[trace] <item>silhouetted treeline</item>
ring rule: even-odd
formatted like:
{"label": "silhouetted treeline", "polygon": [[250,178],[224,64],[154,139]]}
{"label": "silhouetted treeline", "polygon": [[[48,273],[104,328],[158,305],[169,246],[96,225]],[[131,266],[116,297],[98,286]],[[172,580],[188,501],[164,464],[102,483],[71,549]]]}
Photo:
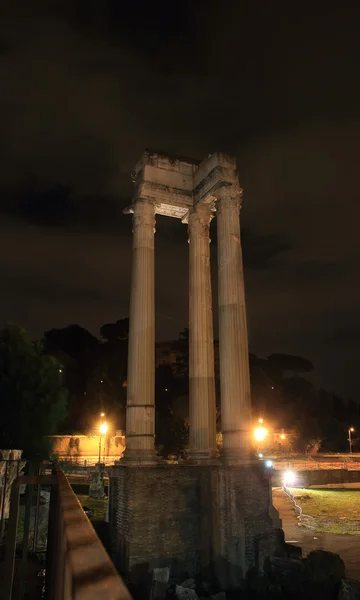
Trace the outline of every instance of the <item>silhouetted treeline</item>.
{"label": "silhouetted treeline", "polygon": [[[308,451],[320,449],[324,451],[348,451],[347,433],[350,426],[356,429],[359,422],[359,406],[353,401],[344,399],[324,390],[317,390],[306,377],[313,369],[312,363],[304,358],[282,354],[273,354],[263,359],[250,354],[250,361],[253,413],[254,418],[261,414],[273,428],[297,431],[294,451]],[[62,366],[63,381],[68,391],[68,418],[61,428],[65,432],[87,433],[96,430],[99,412],[105,412],[113,429],[125,429],[128,339],[129,319],[123,319],[114,323],[104,324],[100,329],[100,337],[96,337],[78,325],[71,325],[62,329],[52,329],[44,334],[44,346],[47,353],[56,357]],[[176,364],[159,366],[156,371],[156,443],[164,454],[181,451],[187,445],[188,421],[188,332],[186,328],[172,345],[177,358]],[[218,427],[221,431],[220,388],[218,376],[216,372]],[[358,442],[354,434],[354,451]]]}

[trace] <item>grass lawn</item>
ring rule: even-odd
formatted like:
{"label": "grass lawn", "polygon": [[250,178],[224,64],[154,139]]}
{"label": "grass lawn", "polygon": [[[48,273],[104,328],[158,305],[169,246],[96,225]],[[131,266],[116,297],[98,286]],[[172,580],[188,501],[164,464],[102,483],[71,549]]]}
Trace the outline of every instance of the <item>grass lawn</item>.
{"label": "grass lawn", "polygon": [[297,502],[302,508],[304,513],[314,517],[345,518],[349,520],[360,520],[360,491],[348,490],[322,490],[308,489],[290,488],[293,495],[299,498]]}
{"label": "grass lawn", "polygon": [[91,518],[95,521],[100,521],[105,519],[106,510],[107,504],[107,499],[96,499],[90,498],[86,495],[77,495],[77,497],[82,506],[86,506],[94,511],[94,516]]}

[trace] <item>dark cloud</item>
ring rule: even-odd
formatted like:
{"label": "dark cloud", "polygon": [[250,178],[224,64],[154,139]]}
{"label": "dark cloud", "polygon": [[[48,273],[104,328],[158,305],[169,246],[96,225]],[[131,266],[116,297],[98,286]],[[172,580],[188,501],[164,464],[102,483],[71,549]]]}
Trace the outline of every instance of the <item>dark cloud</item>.
{"label": "dark cloud", "polygon": [[356,322],[357,315],[353,315],[354,323],[352,326],[348,326],[336,327],[327,337],[326,342],[337,348],[344,348],[347,350],[357,351],[360,343],[360,324]]}
{"label": "dark cloud", "polygon": [[[251,350],[265,356],[274,352],[300,353],[314,362],[319,383],[340,391],[356,394],[360,295],[358,272],[360,250],[359,239],[358,167],[360,86],[357,5],[304,14],[296,7],[250,2],[196,2],[169,3],[123,0],[46,2],[25,0],[5,5],[0,25],[0,128],[0,266],[1,284],[0,315],[21,323],[38,336],[45,329],[77,322],[97,333],[100,325],[128,314],[131,249],[131,217],[121,214],[131,197],[131,171],[146,147],[162,148],[168,152],[200,158],[215,150],[224,150],[236,154],[244,196],[241,215]],[[188,252],[186,227],[178,221],[158,217],[156,239],[157,338],[173,338],[187,322]],[[212,222],[214,294],[216,304],[216,219]]]}

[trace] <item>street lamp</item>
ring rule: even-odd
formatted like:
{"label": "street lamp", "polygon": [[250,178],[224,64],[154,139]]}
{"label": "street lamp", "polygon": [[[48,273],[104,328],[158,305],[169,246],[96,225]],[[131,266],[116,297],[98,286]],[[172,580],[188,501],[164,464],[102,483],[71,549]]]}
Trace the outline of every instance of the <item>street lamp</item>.
{"label": "street lamp", "polygon": [[348,439],[349,443],[349,453],[352,454],[352,440],[351,433],[355,431],[353,427],[350,427],[348,431],[349,437]]}
{"label": "street lamp", "polygon": [[[98,461],[100,464],[101,456],[101,438],[102,434],[105,438],[106,432],[107,434],[108,427],[106,422],[102,422],[99,428],[99,434],[100,432],[99,439],[99,454]],[[104,413],[101,413],[101,416],[104,416]]]}
{"label": "street lamp", "polygon": [[285,486],[292,485],[294,484],[296,478],[295,473],[290,471],[286,471],[284,474],[283,482]]}
{"label": "street lamp", "polygon": [[262,442],[268,434],[268,430],[263,427],[257,427],[254,431],[254,436],[256,441]]}

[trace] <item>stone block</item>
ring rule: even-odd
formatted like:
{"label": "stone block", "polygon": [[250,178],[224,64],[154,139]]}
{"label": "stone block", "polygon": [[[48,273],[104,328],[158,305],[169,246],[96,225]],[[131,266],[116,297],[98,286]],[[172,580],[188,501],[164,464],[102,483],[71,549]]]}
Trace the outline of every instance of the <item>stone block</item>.
{"label": "stone block", "polygon": [[200,577],[206,581],[212,581],[225,590],[240,588],[247,572],[254,568],[262,573],[266,559],[275,553],[276,537],[269,511],[271,502],[269,483],[263,466],[257,463],[253,465],[228,466],[213,464],[192,466],[188,465],[120,466],[113,467],[110,474],[111,492],[109,510],[110,522],[114,531],[114,558],[119,569],[130,581],[135,597],[137,589],[147,594],[151,584],[151,575],[154,568],[169,567],[172,580],[180,583],[186,577]]}

